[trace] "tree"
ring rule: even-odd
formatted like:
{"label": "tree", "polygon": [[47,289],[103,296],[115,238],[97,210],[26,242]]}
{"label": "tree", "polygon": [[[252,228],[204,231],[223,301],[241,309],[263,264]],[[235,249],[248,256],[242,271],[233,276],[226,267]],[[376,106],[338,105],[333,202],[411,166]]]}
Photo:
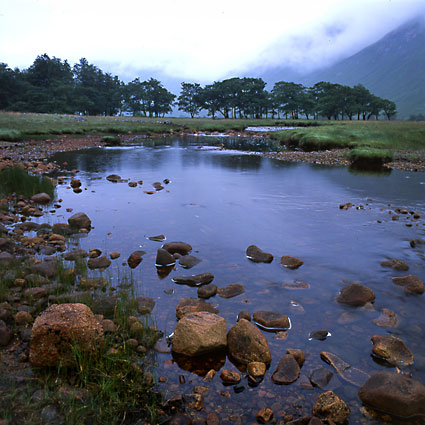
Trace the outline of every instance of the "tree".
{"label": "tree", "polygon": [[383,99],[382,102],[382,107],[384,112],[387,117],[388,120],[392,120],[390,119],[397,114],[396,105],[394,102],[387,99]]}
{"label": "tree", "polygon": [[191,118],[194,118],[195,115],[198,115],[202,108],[200,101],[201,86],[197,83],[189,83],[181,82],[181,92],[177,103],[178,109],[190,114]]}

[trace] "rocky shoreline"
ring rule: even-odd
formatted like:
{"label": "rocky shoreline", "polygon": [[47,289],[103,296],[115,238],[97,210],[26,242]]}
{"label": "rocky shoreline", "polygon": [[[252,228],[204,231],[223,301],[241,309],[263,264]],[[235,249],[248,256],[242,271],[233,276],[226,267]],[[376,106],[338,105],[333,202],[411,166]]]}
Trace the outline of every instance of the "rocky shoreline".
{"label": "rocky shoreline", "polygon": [[[30,141],[21,143],[9,142],[0,142],[0,170],[6,165],[16,162],[36,161],[45,160],[56,152],[60,152],[76,150],[96,146],[103,146],[107,143],[101,141],[101,136],[72,137],[68,136],[62,136],[56,139],[41,141]],[[270,153],[263,153],[264,156],[284,161],[293,162],[298,162],[334,166],[349,166],[350,162],[347,158],[348,149],[333,149],[335,150],[306,152],[298,151],[289,151]],[[385,165],[388,168],[414,172],[425,172],[425,153],[412,151],[394,151],[394,161]],[[231,132],[227,135],[245,137],[264,137],[264,134],[238,133]],[[194,133],[188,133],[182,132],[178,135],[191,135]],[[157,137],[166,136],[166,134],[160,134],[150,137]],[[121,136],[122,141],[127,137]]]}

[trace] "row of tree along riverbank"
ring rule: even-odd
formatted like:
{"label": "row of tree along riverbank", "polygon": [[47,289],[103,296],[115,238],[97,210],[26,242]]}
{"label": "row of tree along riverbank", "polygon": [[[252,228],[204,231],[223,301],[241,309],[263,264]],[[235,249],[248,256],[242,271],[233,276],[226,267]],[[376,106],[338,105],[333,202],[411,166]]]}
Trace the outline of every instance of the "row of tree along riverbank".
{"label": "row of tree along riverbank", "polygon": [[382,114],[389,120],[397,114],[395,102],[377,97],[361,84],[352,87],[326,82],[319,82],[312,87],[305,87],[300,84],[282,81],[276,83],[271,91],[266,91],[266,83],[260,78],[243,78],[235,77],[203,86],[197,83],[182,82],[180,96],[170,93],[158,80],[152,78],[142,82],[138,77],[125,85],[119,78],[103,71],[83,58],[72,67],[67,61],[44,54],[37,57],[32,65],[26,70],[11,69],[4,63],[0,63],[0,85],[2,89],[0,100],[0,110],[23,112],[62,113],[79,113],[85,115],[115,115],[125,112],[146,117],[160,117],[172,112],[174,106],[193,117],[205,113],[214,118],[218,117],[239,119],[282,118],[288,119],[313,118],[361,120],[378,119]]}

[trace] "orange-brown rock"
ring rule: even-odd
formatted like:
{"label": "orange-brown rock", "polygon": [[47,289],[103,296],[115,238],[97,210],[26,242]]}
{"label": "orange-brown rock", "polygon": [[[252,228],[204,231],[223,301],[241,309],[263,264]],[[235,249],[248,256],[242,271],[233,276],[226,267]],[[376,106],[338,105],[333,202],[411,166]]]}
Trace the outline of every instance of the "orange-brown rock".
{"label": "orange-brown rock", "polygon": [[103,344],[104,340],[103,330],[101,325],[96,319],[89,307],[83,304],[54,304],[46,310],[36,319],[32,329],[30,343],[30,361],[33,366],[58,366],[59,364],[66,365],[72,364],[73,358],[72,347],[77,346],[83,352],[94,352]]}

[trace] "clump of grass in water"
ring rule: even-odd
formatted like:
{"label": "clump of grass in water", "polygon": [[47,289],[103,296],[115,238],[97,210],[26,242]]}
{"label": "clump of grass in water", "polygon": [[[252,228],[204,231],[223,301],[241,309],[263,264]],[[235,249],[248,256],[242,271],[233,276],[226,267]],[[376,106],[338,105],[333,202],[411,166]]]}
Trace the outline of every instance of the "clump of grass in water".
{"label": "clump of grass in water", "polygon": [[376,168],[382,167],[385,163],[393,161],[393,155],[390,151],[381,149],[367,148],[355,148],[349,152],[349,157],[354,167],[367,168]]}
{"label": "clump of grass in water", "polygon": [[18,141],[22,140],[22,135],[20,131],[12,129],[0,129],[0,140],[3,141]]}
{"label": "clump of grass in water", "polygon": [[7,195],[14,193],[28,197],[30,197],[38,193],[46,193],[53,197],[55,187],[51,180],[44,176],[32,175],[27,171],[19,167],[4,168],[0,173],[0,193]]}

